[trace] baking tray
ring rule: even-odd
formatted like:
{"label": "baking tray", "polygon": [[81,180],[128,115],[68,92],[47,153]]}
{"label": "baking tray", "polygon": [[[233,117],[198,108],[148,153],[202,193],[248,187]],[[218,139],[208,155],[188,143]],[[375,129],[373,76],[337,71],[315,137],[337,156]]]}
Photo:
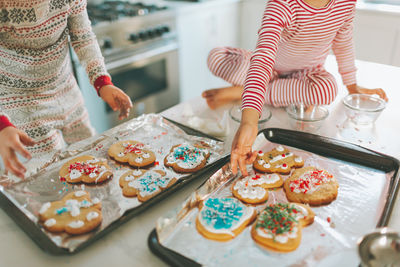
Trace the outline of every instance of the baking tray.
{"label": "baking tray", "polygon": [[[113,222],[105,228],[95,233],[84,242],[82,243],[73,250],[57,246],[44,231],[44,230],[28,217],[26,213],[22,210],[17,201],[8,197],[4,190],[0,190],[0,206],[31,239],[42,249],[50,254],[59,255],[72,255],[82,250],[101,238],[140,213],[146,210],[151,206],[156,204],[192,181],[203,177],[203,173],[213,172],[222,166],[229,160],[229,156],[224,156],[209,164],[198,172],[186,175],[181,178],[173,185],[149,200],[142,203],[138,206],[128,210],[117,220]],[[222,141],[213,137],[193,129],[157,115],[151,114],[150,113],[149,118],[156,117],[156,119],[164,120],[177,126],[187,134],[193,136],[203,137],[217,141]],[[85,151],[79,151],[80,154]]]}
{"label": "baking tray", "polygon": [[[374,169],[386,173],[388,187],[386,196],[383,200],[383,209],[377,221],[376,227],[380,227],[387,226],[399,188],[399,172],[400,164],[398,160],[392,157],[365,148],[357,145],[317,135],[301,132],[275,128],[268,128],[259,132],[270,142],[284,145],[296,148],[322,156]],[[201,266],[201,264],[192,259],[173,250],[161,244],[156,227],[150,234],[148,240],[149,247],[152,252],[167,263],[173,266]],[[204,189],[207,180],[197,190]],[[178,209],[170,213],[173,214],[181,210]],[[190,198],[185,202],[189,203]]]}

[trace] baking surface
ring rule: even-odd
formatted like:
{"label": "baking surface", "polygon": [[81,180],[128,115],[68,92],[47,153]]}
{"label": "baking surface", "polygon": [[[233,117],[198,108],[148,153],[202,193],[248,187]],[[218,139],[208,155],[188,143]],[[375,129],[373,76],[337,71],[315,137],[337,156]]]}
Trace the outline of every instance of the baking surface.
{"label": "baking surface", "polygon": [[[206,266],[235,265],[240,265],[244,266],[250,262],[252,266],[263,266],[267,263],[288,266],[309,266],[320,265],[322,261],[332,255],[343,252],[352,253],[357,259],[356,244],[358,239],[365,233],[374,229],[383,210],[388,190],[389,182],[392,174],[334,159],[327,158],[304,151],[285,146],[293,153],[303,158],[306,166],[313,166],[324,169],[334,175],[339,183],[339,191],[337,199],[328,205],[312,208],[316,215],[314,223],[302,229],[302,240],[300,246],[295,251],[288,253],[278,253],[267,251],[256,244],[252,239],[250,233],[250,225],[238,236],[229,242],[220,242],[207,239],[198,233],[195,224],[195,220],[198,213],[198,201],[213,197],[232,197],[231,186],[233,181],[239,178],[230,172],[229,163],[213,175],[207,183],[190,197],[182,210],[177,209],[166,217],[160,218],[157,225],[157,231],[161,244],[177,252]],[[267,203],[255,206],[260,211],[268,204],[287,202],[285,192],[281,188],[276,190],[270,190]],[[278,146],[266,140],[263,135],[260,135],[257,150],[269,151]],[[255,175],[253,170],[249,175]],[[285,179],[289,176],[281,176]],[[186,217],[181,215],[186,213]]]}

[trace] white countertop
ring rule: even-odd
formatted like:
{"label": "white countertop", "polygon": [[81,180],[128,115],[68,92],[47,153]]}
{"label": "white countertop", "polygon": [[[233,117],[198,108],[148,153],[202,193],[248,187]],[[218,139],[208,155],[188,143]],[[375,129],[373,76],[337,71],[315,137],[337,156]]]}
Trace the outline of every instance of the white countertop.
{"label": "white countertop", "polygon": [[[178,205],[202,183],[201,179],[191,183],[161,203],[157,204],[131,220],[78,254],[71,256],[52,256],[42,251],[1,209],[0,214],[0,266],[56,266],[60,267],[67,266],[164,266],[165,264],[150,252],[147,245],[147,238],[154,226],[157,218]],[[398,117],[400,113],[400,87],[399,82],[400,68],[372,63],[357,61],[359,85],[371,87],[381,87],[386,90],[390,99],[386,109],[378,119],[373,130],[358,129],[361,133],[372,132],[368,137],[354,137],[349,135],[345,138],[339,133],[345,118],[341,100],[346,93],[345,88],[340,88],[340,94],[333,104],[329,106],[330,114],[319,134],[344,140],[350,140],[357,144],[400,158],[400,121]],[[214,111],[209,110],[203,100],[199,97],[186,103],[182,103],[163,112],[162,115],[188,125],[184,111],[190,106],[193,112],[203,118],[218,120],[225,114],[230,106]],[[284,109],[272,108],[272,117],[266,126],[271,127],[289,128]],[[398,198],[389,225],[400,232],[400,208]],[[340,85],[341,81],[337,73],[334,59],[329,57],[327,63],[327,70],[334,74]],[[235,123],[230,121],[230,130],[227,139],[229,143],[234,133]]]}

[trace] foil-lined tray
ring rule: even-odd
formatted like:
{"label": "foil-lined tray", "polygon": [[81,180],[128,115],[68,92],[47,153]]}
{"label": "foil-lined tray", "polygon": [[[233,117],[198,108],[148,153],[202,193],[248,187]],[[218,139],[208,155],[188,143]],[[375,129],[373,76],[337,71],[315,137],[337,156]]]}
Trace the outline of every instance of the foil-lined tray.
{"label": "foil-lined tray", "polygon": [[[223,142],[204,137],[186,134],[182,129],[158,115],[148,113],[107,131],[100,135],[72,145],[65,150],[57,153],[47,162],[40,164],[44,167],[32,166],[36,173],[22,181],[14,183],[12,179],[4,179],[0,189],[0,203],[2,207],[32,238],[42,248],[52,253],[73,253],[88,245],[93,241],[116,227],[116,222],[122,218],[126,221],[127,217],[132,217],[168,195],[191,180],[200,177],[203,172],[221,162],[225,154],[223,147]],[[128,166],[119,164],[111,159],[107,154],[108,148],[114,143],[123,140],[133,140],[141,142],[156,154],[156,162],[150,169],[166,171],[166,177],[174,177],[178,179],[176,183],[151,199],[142,203],[135,197],[129,198],[123,196],[119,183],[120,176],[128,170],[133,169]],[[76,236],[72,236],[65,233],[55,234],[46,231],[38,221],[38,213],[43,203],[59,200],[69,192],[83,189],[89,192],[92,199],[96,197],[101,201],[103,221],[97,229],[86,234]],[[59,178],[59,171],[62,165],[73,157],[81,155],[89,155],[107,159],[109,165],[113,170],[113,179],[100,184],[88,185],[81,184],[77,185],[68,184],[65,179]],[[164,158],[170,151],[171,147],[180,143],[200,144],[208,148],[210,155],[206,167],[194,174],[179,174],[164,166]]]}
{"label": "foil-lined tray", "polygon": [[[199,264],[206,266],[335,266],[340,262],[354,266],[358,265],[357,240],[362,236],[376,227],[387,225],[399,184],[399,162],[395,159],[358,146],[310,134],[280,129],[266,129],[259,135],[253,148],[259,150],[268,151],[281,144],[303,158],[306,166],[315,166],[327,170],[337,178],[340,187],[337,199],[328,205],[312,208],[316,215],[314,223],[302,230],[302,238],[300,246],[294,251],[289,253],[279,253],[268,251],[258,246],[253,240],[250,234],[251,225],[235,238],[227,242],[220,242],[207,239],[197,232],[195,222],[200,202],[210,197],[223,197],[232,196],[231,185],[241,175],[232,175],[229,162],[214,174],[179,207],[158,219],[155,229],[149,237],[149,245],[153,252],[169,263],[180,266],[195,266]],[[259,212],[269,204],[288,201],[282,188],[270,190],[267,203],[255,206]],[[250,175],[255,173],[250,166]],[[285,180],[289,176],[283,176]]]}

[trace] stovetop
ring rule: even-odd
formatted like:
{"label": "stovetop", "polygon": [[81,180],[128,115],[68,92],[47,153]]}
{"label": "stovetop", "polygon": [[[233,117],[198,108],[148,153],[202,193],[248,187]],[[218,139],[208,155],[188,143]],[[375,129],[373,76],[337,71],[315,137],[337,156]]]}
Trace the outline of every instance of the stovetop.
{"label": "stovetop", "polygon": [[109,22],[118,20],[125,17],[130,17],[143,16],[148,14],[153,13],[167,9],[168,7],[164,6],[160,6],[152,4],[145,4],[141,2],[119,1],[105,1],[100,4],[93,4],[89,3],[87,7],[88,14],[91,21],[93,25],[103,21],[107,21]]}

